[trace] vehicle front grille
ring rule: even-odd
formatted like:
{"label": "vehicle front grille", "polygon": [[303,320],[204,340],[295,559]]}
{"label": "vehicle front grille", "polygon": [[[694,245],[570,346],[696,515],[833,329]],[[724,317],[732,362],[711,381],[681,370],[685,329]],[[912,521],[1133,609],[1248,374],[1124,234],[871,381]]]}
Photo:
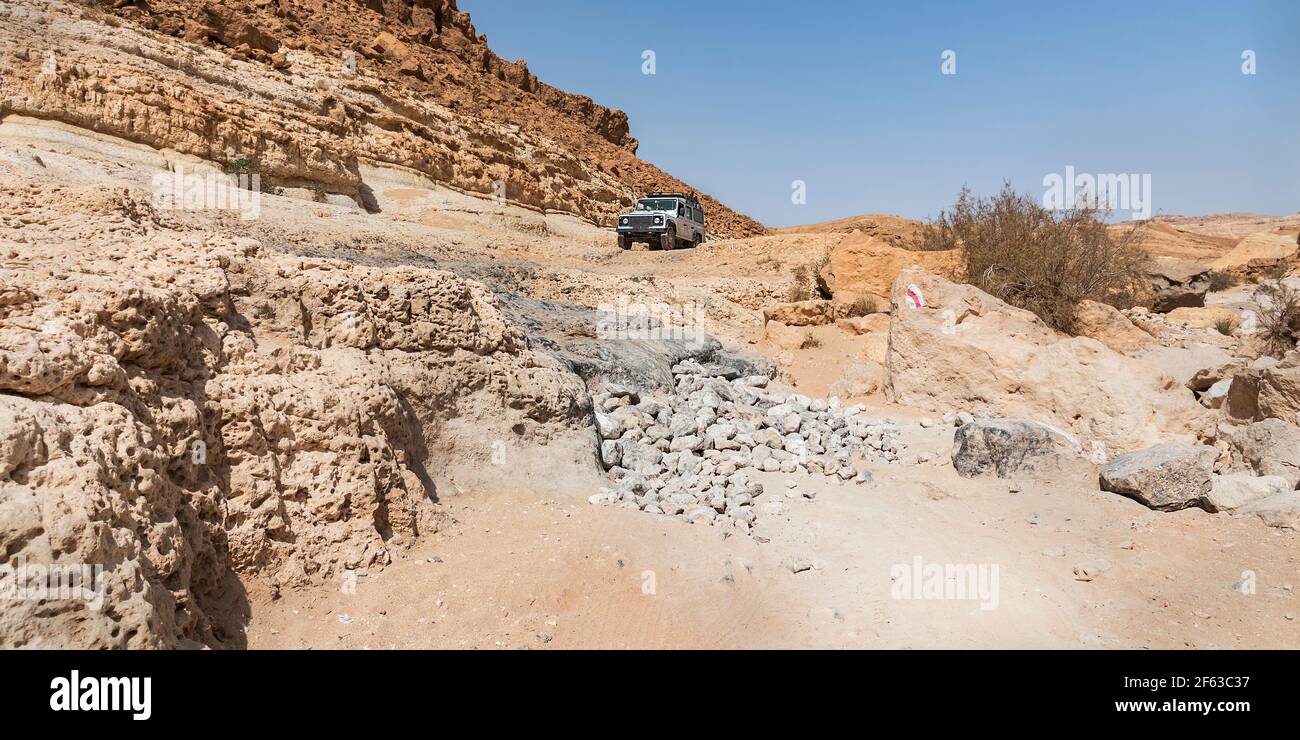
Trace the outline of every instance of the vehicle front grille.
{"label": "vehicle front grille", "polygon": [[653,227],[654,223],[654,216],[650,215],[633,215],[628,217],[628,221],[627,228],[636,229],[647,229]]}

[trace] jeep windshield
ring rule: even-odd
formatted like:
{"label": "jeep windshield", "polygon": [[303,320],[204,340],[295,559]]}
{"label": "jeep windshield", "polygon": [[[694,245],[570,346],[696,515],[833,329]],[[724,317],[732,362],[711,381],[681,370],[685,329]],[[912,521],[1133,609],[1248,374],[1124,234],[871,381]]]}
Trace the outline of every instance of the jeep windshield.
{"label": "jeep windshield", "polygon": [[678,202],[674,199],[641,199],[637,203],[633,211],[676,211]]}

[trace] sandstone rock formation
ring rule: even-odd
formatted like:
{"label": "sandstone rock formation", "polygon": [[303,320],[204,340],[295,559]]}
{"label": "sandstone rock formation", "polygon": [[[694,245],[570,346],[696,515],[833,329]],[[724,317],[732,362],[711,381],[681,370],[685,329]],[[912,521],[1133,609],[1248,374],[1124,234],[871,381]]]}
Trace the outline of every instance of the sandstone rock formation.
{"label": "sandstone rock formation", "polygon": [[780,304],[762,310],[765,322],[774,321],[790,326],[809,326],[829,324],[834,322],[836,318],[836,309],[835,304],[827,300],[807,300],[803,301]]}
{"label": "sandstone rock formation", "polygon": [[882,241],[890,246],[907,250],[923,232],[924,226],[922,222],[889,214],[866,214],[827,222],[772,229],[769,233],[782,234],[849,234],[856,233]]}
{"label": "sandstone rock formation", "polygon": [[[495,55],[454,0],[267,2],[152,0],[148,2],[17,0],[0,5],[0,121],[15,116],[70,124],[200,160],[209,168],[252,167],[269,187],[348,198],[370,210],[378,209],[388,182],[439,183],[490,198],[502,187],[507,201],[553,212],[573,213],[603,224],[647,190],[691,188],[638,158],[626,115],[543,83],[521,62],[506,62]],[[744,236],[762,231],[760,225],[702,194],[712,233]]]}
{"label": "sandstone rock formation", "polygon": [[1099,452],[1106,457],[1170,439],[1195,440],[1207,416],[1189,391],[1170,378],[1113,351],[1093,339],[1060,335],[1028,311],[1017,309],[969,285],[958,285],[923,270],[904,270],[895,281],[885,391],[894,402],[941,412],[953,409],[986,410],[991,416],[1024,418],[1049,423],[1076,436],[1089,456]]}
{"label": "sandstone rock formation", "polygon": [[961,256],[955,251],[940,251],[936,252],[914,251],[893,246],[881,239],[855,231],[844,237],[831,249],[828,261],[817,276],[822,289],[832,295],[837,303],[850,303],[862,297],[888,300],[890,288],[901,270],[915,266],[949,277],[955,277],[961,268]]}
{"label": "sandstone rock formation", "polygon": [[[1139,225],[1135,237],[1135,245],[1152,256],[1169,257],[1196,262],[1209,262],[1220,257],[1231,249],[1236,241],[1234,237],[1208,234],[1181,228],[1178,224],[1162,222],[1161,216]],[[1109,227],[1113,237],[1121,238],[1134,228],[1131,223],[1119,223]]]}
{"label": "sandstone rock formation", "polygon": [[1120,311],[1109,305],[1089,300],[1083,300],[1076,310],[1074,327],[1079,335],[1093,338],[1115,351],[1126,354],[1136,352],[1153,345],[1157,342],[1151,335],[1139,328]]}
{"label": "sandstone rock formation", "polygon": [[1297,261],[1297,251],[1300,247],[1295,238],[1273,233],[1256,233],[1248,236],[1237,243],[1232,250],[1211,263],[1212,268],[1217,271],[1236,275],[1243,278],[1248,278],[1278,271],[1285,272],[1294,267]]}
{"label": "sandstone rock formation", "polygon": [[6,646],[151,647],[238,646],[239,591],[233,573],[257,577],[275,588],[340,579],[347,571],[384,565],[398,549],[439,526],[438,481],[455,468],[479,469],[491,458],[493,439],[551,445],[548,455],[590,456],[588,398],[579,380],[552,358],[532,353],[484,286],[437,270],[369,268],[342,262],[272,253],[254,240],[185,229],[154,210],[143,195],[118,188],[30,186],[0,187],[0,208],[8,227],[0,247],[0,428],[0,549],[6,562],[103,565],[103,609],[77,600],[8,602],[0,617],[0,643]]}

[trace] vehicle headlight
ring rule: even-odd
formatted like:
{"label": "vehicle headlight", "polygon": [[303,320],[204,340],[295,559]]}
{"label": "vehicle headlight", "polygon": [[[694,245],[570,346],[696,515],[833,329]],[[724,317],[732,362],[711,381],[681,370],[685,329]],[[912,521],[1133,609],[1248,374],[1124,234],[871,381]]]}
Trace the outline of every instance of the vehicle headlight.
{"label": "vehicle headlight", "polygon": [[660,224],[664,223],[664,217],[662,216],[656,216],[654,222],[656,224]]}
{"label": "vehicle headlight", "polygon": [[622,225],[626,225],[630,222],[629,221],[628,217],[620,217],[619,222]]}

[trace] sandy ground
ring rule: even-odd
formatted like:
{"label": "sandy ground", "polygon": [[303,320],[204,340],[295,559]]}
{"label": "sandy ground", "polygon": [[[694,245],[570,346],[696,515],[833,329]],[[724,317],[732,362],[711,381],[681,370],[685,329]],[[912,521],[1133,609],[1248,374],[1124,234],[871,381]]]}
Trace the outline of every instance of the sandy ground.
{"label": "sandy ground", "polygon": [[[656,518],[639,512],[590,506],[580,495],[549,496],[529,491],[478,491],[446,500],[456,522],[382,571],[318,590],[287,593],[274,600],[263,590],[251,589],[252,619],[246,631],[249,647],[380,648],[458,647],[479,648],[1068,648],[1295,647],[1300,644],[1299,604],[1292,588],[1300,555],[1293,535],[1245,518],[1218,517],[1196,510],[1164,515],[1107,493],[1062,485],[960,479],[942,454],[932,463],[877,467],[874,483],[862,485],[765,473],[766,497],[785,497],[785,513],[764,518],[752,538]],[[997,588],[968,594],[971,598],[895,598],[895,567],[919,559],[924,563],[971,564],[997,574]],[[947,451],[952,431],[903,422],[910,453]],[[816,566],[795,574],[786,564],[800,558]],[[1074,573],[1079,566],[1099,572],[1089,582]]]}

